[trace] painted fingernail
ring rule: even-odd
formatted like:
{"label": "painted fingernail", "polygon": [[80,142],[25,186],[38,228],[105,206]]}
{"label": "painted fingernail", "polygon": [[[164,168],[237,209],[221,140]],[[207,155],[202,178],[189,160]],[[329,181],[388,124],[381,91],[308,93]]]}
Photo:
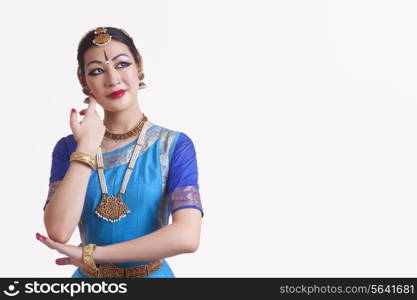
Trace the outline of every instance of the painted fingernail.
{"label": "painted fingernail", "polygon": [[41,236],[39,233],[36,233],[36,238],[39,240]]}
{"label": "painted fingernail", "polygon": [[72,113],[76,112],[76,109],[72,108],[71,110],[71,114]]}

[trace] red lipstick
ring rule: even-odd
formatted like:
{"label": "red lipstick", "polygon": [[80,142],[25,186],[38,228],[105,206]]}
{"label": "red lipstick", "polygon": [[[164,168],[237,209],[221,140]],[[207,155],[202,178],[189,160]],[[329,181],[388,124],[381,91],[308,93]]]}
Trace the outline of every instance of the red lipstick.
{"label": "red lipstick", "polygon": [[113,99],[122,97],[125,93],[125,90],[121,89],[123,90],[120,90],[113,92],[107,96],[112,98],[113,98]]}

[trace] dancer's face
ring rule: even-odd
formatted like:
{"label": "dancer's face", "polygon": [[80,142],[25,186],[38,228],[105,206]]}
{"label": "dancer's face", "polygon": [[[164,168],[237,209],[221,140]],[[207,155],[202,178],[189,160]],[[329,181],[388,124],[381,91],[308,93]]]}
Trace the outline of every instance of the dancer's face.
{"label": "dancer's face", "polygon": [[[86,83],[94,97],[104,110],[115,112],[123,110],[131,106],[137,99],[139,79],[138,76],[138,67],[134,60],[133,56],[126,44],[113,40],[103,46],[95,46],[87,50],[84,55],[84,70]],[[112,98],[108,95],[119,90],[125,90],[125,94],[119,98]]]}

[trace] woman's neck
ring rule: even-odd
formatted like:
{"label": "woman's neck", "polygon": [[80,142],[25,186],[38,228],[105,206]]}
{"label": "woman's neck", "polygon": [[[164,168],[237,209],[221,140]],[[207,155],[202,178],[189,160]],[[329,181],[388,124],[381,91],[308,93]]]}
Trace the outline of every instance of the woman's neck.
{"label": "woman's neck", "polygon": [[133,108],[127,110],[115,113],[106,111],[104,113],[104,119],[103,121],[105,126],[110,132],[115,133],[124,133],[132,129],[142,117],[143,115],[138,105]]}

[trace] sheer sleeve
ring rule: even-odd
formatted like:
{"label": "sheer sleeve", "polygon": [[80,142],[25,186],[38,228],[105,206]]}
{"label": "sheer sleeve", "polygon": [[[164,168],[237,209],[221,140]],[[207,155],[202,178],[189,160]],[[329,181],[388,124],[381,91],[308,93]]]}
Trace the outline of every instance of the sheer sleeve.
{"label": "sheer sleeve", "polygon": [[43,208],[44,211],[47,204],[48,204],[52,196],[57,188],[64,177],[69,166],[69,159],[68,150],[67,146],[65,142],[65,137],[62,137],[56,144],[53,150],[52,157],[52,161],[49,182],[49,188],[48,192],[47,199]]}
{"label": "sheer sleeve", "polygon": [[194,208],[200,210],[203,218],[204,214],[199,194],[198,171],[195,148],[191,139],[185,133],[180,133],[174,149],[170,163],[167,184],[168,184],[169,204],[169,209],[171,214],[180,209],[187,208]]}

